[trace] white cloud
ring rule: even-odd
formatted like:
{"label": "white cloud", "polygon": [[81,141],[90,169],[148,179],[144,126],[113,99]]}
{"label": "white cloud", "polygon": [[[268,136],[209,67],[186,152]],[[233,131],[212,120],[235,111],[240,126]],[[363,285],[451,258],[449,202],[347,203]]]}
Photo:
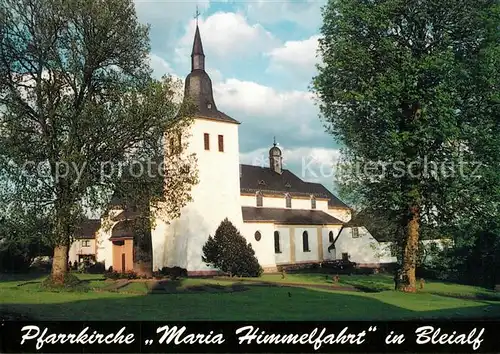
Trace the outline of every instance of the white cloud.
{"label": "white cloud", "polygon": [[[241,56],[245,55],[246,60],[251,55],[261,54],[274,48],[279,42],[271,33],[266,30],[259,24],[249,24],[244,16],[240,13],[218,12],[205,19],[200,18],[199,23],[200,31],[204,49],[206,55],[211,58],[228,60],[231,59],[237,59],[241,60]],[[194,19],[188,23],[184,36],[180,40],[175,50],[177,59],[180,63],[190,63],[189,58],[191,51],[195,30],[196,23]]]}
{"label": "white cloud", "polygon": [[273,88],[249,81],[243,81],[233,78],[220,83],[214,87],[217,97],[218,104],[229,109],[237,109],[244,112],[249,115],[257,116],[267,118],[279,115],[283,121],[293,120],[298,116],[314,107],[312,102],[313,94],[308,92],[300,91],[279,91]]}
{"label": "white cloud", "polygon": [[316,71],[315,65],[320,61],[317,55],[319,35],[314,35],[307,39],[300,41],[286,41],[283,46],[275,48],[270,51],[266,54],[270,59],[270,62],[268,70],[273,71],[278,71],[286,73],[295,73],[299,72],[300,74],[312,77]]}
{"label": "white cloud", "polygon": [[174,71],[169,63],[158,55],[151,53],[149,56],[150,63],[150,67],[153,69],[154,73],[153,73],[155,77],[159,78],[167,74],[174,74]]}
{"label": "white cloud", "polygon": [[[340,149],[301,147],[291,148],[289,149],[278,145],[282,149],[283,157],[283,167],[290,170],[303,180],[310,182],[323,183],[327,188],[331,188],[334,180],[335,170],[340,157]],[[245,153],[240,154],[240,163],[265,167],[269,167],[268,158],[269,147],[261,148]]]}
{"label": "white cloud", "polygon": [[256,129],[265,129],[269,131],[275,131],[282,135],[288,135],[297,140],[311,139],[324,133],[319,126],[318,109],[314,103],[312,93],[304,91],[279,91],[273,88],[252,82],[235,79],[228,79],[223,82],[214,85],[214,97],[220,109],[240,120],[247,126],[247,124]]}
{"label": "white cloud", "polygon": [[217,69],[209,67],[205,69],[207,73],[208,74],[212,81],[213,86],[214,85],[222,81],[223,80],[223,76],[221,72]]}
{"label": "white cloud", "polygon": [[246,7],[246,11],[248,16],[251,20],[266,24],[272,24],[286,21],[294,23],[306,29],[312,30],[316,30],[320,27],[322,18],[321,13],[321,7],[326,4],[326,0],[288,0],[278,1],[261,0],[250,2]]}

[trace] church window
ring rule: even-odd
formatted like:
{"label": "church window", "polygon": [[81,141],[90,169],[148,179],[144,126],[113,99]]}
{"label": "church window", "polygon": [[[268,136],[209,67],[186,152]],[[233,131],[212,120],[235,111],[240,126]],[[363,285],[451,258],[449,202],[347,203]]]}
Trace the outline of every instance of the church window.
{"label": "church window", "polygon": [[207,106],[208,109],[211,109],[212,108],[212,104],[210,103],[208,103]]}
{"label": "church window", "polygon": [[311,209],[316,209],[316,200],[314,196],[311,196]]}
{"label": "church window", "polygon": [[274,234],[274,243],[275,253],[281,253],[280,246],[280,233],[277,231],[275,231]]}
{"label": "church window", "polygon": [[292,207],[291,204],[291,196],[288,194],[287,193],[285,197],[286,201],[286,208],[290,208]]}
{"label": "church window", "polygon": [[209,138],[209,134],[208,133],[204,133],[204,149],[208,151],[209,150],[210,150]]}
{"label": "church window", "polygon": [[82,247],[90,247],[90,240],[82,240],[81,243],[82,243]]}
{"label": "church window", "polygon": [[260,241],[261,239],[261,233],[258,231],[256,231],[255,234],[255,239],[256,241]]}
{"label": "church window", "polygon": [[349,254],[347,253],[342,253],[342,260],[344,261],[348,261],[349,259]]}
{"label": "church window", "polygon": [[359,236],[359,229],[357,227],[353,227],[352,230],[352,237],[354,238],[358,238]]}
{"label": "church window", "polygon": [[258,207],[262,207],[263,205],[263,196],[261,192],[257,192],[256,195],[256,206]]}
{"label": "church window", "polygon": [[334,236],[333,231],[330,231],[329,234],[329,242],[332,243],[334,242]]}
{"label": "church window", "polygon": [[302,235],[303,241],[303,252],[310,252],[309,243],[308,232],[306,231],[304,231]]}
{"label": "church window", "polygon": [[218,146],[219,152],[224,152],[224,139],[223,135],[218,135]]}

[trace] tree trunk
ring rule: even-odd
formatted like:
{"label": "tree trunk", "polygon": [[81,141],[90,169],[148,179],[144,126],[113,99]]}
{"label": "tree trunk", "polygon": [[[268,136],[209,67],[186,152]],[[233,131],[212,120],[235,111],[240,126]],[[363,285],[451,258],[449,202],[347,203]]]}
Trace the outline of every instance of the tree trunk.
{"label": "tree trunk", "polygon": [[151,262],[141,261],[135,261],[134,259],[134,272],[139,276],[152,277],[152,264]]}
{"label": "tree trunk", "polygon": [[145,209],[144,213],[147,216],[137,218],[134,222],[135,226],[134,243],[133,264],[134,272],[139,276],[152,277],[152,240],[151,227],[149,217],[149,211]]}
{"label": "tree trunk", "polygon": [[415,206],[409,207],[409,213],[407,221],[405,240],[403,251],[402,267],[401,267],[397,284],[398,290],[405,292],[416,292],[416,277],[415,273],[418,253],[418,245],[419,235],[420,217],[419,208]]}
{"label": "tree trunk", "polygon": [[58,284],[62,285],[64,283],[65,275],[67,274],[68,260],[68,244],[64,245],[59,245],[55,246],[53,259],[51,276],[53,284]]}

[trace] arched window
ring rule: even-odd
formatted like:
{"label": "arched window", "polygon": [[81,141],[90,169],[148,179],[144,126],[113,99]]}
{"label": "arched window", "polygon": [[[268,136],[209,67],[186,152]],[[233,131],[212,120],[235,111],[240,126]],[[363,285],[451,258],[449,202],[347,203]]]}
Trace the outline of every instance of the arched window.
{"label": "arched window", "polygon": [[256,206],[258,207],[262,207],[263,205],[263,197],[261,192],[257,192],[256,195]]}
{"label": "arched window", "polygon": [[332,243],[334,242],[334,238],[333,231],[330,231],[329,234],[329,242]]}
{"label": "arched window", "polygon": [[277,231],[275,231],[274,234],[274,243],[275,253],[281,253],[280,246],[280,233]]}
{"label": "arched window", "polygon": [[291,196],[288,194],[285,195],[286,201],[286,208],[291,208]]}
{"label": "arched window", "polygon": [[311,196],[311,209],[316,209],[316,200],[314,196],[315,195]]}
{"label": "arched window", "polygon": [[303,252],[310,252],[309,245],[308,232],[306,231],[304,231],[302,236],[303,238]]}
{"label": "arched window", "polygon": [[261,233],[258,231],[256,231],[255,234],[255,239],[256,241],[260,241],[261,239]]}

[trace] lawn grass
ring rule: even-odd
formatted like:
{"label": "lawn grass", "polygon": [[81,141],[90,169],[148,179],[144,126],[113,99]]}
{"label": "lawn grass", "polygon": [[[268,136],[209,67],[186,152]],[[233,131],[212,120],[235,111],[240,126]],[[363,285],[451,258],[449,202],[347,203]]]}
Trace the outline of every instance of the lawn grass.
{"label": "lawn grass", "polygon": [[[281,274],[264,274],[258,278],[241,278],[244,280],[268,282],[279,283],[301,284],[324,285],[333,285],[332,275],[323,274],[319,273],[299,273],[297,274],[286,274],[284,278]],[[338,283],[334,283],[341,286],[342,284]]]}
{"label": "lawn grass", "polygon": [[[495,300],[500,301],[500,293],[480,287],[444,282],[432,281],[425,281],[423,289],[419,289],[419,292],[423,293],[427,293],[445,296],[467,298],[473,298],[485,300]],[[352,276],[345,275],[340,277],[340,284],[349,285],[363,289],[371,289],[374,291],[394,290],[394,282],[392,276],[385,274],[377,274],[375,275],[350,275]]]}
{"label": "lawn grass", "polygon": [[[46,292],[40,290],[39,283],[44,277],[29,279],[0,279],[0,311],[28,314],[36,319],[49,320],[270,320],[384,320],[444,318],[500,318],[500,303],[493,301],[464,299],[449,297],[450,292],[454,294],[474,294],[488,292],[483,289],[454,284],[426,283],[426,292],[414,294],[405,294],[389,290],[376,293],[337,291],[314,288],[314,284],[324,284],[317,273],[302,287],[257,286],[246,282],[243,291],[219,291],[217,287],[228,287],[240,280],[233,281],[214,279],[184,279],[169,282],[172,291],[156,294],[149,294],[145,282],[131,282],[125,287],[113,292],[103,290],[103,283],[110,284],[99,275],[83,275],[77,275],[99,291],[79,292]],[[389,284],[390,276],[375,275],[371,276],[343,276],[340,281],[345,284],[356,282]],[[447,296],[432,294],[428,291],[445,291]],[[274,277],[264,276],[265,281],[270,281]],[[194,287],[196,291],[188,291]],[[300,276],[306,278],[306,273]]]}

